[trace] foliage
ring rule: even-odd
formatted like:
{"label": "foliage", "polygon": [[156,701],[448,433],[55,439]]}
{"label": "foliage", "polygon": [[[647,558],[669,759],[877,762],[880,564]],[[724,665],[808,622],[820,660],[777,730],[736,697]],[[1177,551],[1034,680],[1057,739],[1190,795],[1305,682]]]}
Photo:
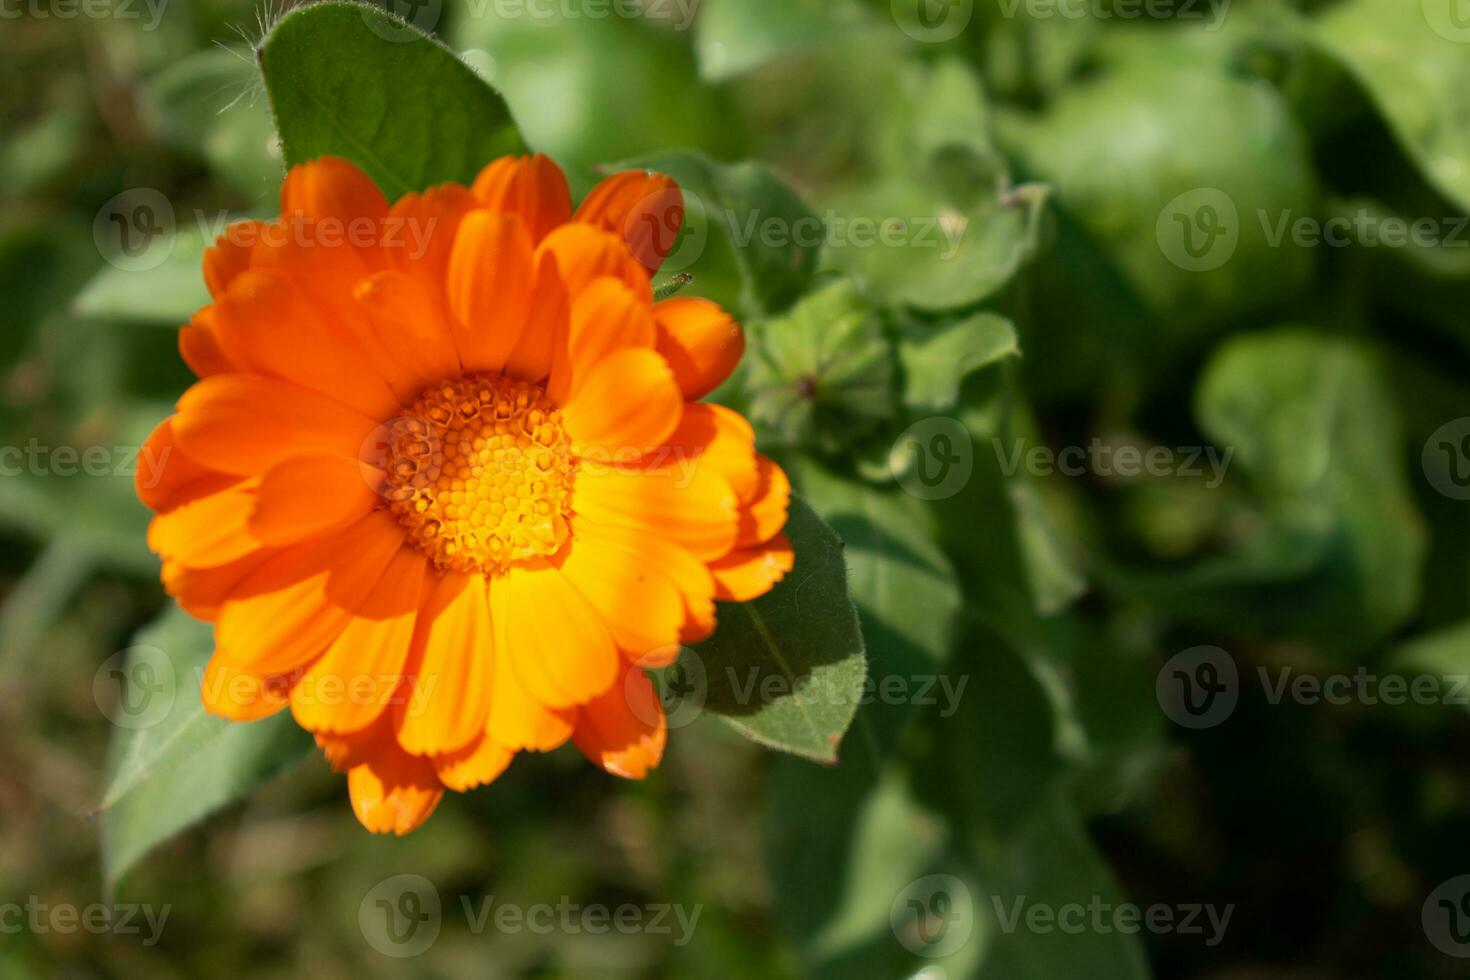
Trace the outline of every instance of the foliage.
{"label": "foliage", "polygon": [[[644,5],[639,18],[587,1],[537,7],[445,0],[413,7],[413,24],[337,0],[287,12],[237,44],[228,29],[254,16],[242,1],[221,0],[157,20],[22,21],[0,36],[0,353],[6,474],[0,478],[0,685],[11,763],[0,767],[0,892],[85,904],[103,892],[177,906],[161,945],[29,931],[0,953],[4,975],[159,973],[475,976],[510,974],[903,976],[931,967],[982,979],[1225,975],[1458,975],[1420,926],[1424,898],[1470,863],[1469,715],[1451,704],[1273,697],[1280,676],[1432,678],[1447,691],[1470,669],[1470,380],[1470,233],[1470,38],[1447,0],[1240,0],[1126,18],[1123,3],[724,0]],[[171,331],[203,301],[198,258],[224,218],[269,214],[284,166],[329,151],[359,162],[389,196],[472,175],[486,159],[526,147],[563,161],[579,196],[604,172],[639,165],[674,175],[686,192],[687,224],[659,280],[737,311],[748,335],[744,366],[715,396],[747,413],[795,483],[796,570],[751,608],[721,610],[722,628],[675,670],[705,673],[701,720],[671,732],[668,760],[644,785],[614,785],[567,753],[520,760],[492,789],[448,800],[430,825],[404,841],[368,839],[340,808],[341,786],[285,717],[237,726],[203,716],[194,697],[209,631],[163,603],[125,457],[188,382]],[[510,904],[668,902],[705,909],[687,946],[658,935],[480,933],[460,910],[489,896]],[[1180,932],[1044,931],[1009,921],[1014,902],[1234,907],[1219,944]],[[426,875],[445,898],[444,935],[419,960],[391,961],[363,942],[358,903],[398,872]],[[1234,711],[1210,726],[1188,726],[1165,694],[1178,653],[1218,646],[1236,669]],[[943,951],[916,938],[904,905],[932,875],[966,896],[967,940]],[[168,717],[141,730],[118,723],[115,678],[143,662],[165,670],[177,685]],[[173,214],[139,255],[109,247],[107,214],[157,192]],[[104,450],[106,466],[65,466],[61,448]],[[934,28],[934,7],[972,10],[961,31]]]}

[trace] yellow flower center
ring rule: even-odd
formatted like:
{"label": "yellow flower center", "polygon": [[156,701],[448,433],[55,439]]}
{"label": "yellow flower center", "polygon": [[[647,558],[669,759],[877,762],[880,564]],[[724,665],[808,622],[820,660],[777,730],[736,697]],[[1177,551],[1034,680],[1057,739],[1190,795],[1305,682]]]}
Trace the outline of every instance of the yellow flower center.
{"label": "yellow flower center", "polygon": [[470,375],[426,388],[408,415],[389,421],[379,433],[386,484],[384,493],[414,542],[442,569],[496,573],[515,560],[555,553],[569,534],[566,521],[571,496],[573,461],[559,412],[540,386],[491,375]]}

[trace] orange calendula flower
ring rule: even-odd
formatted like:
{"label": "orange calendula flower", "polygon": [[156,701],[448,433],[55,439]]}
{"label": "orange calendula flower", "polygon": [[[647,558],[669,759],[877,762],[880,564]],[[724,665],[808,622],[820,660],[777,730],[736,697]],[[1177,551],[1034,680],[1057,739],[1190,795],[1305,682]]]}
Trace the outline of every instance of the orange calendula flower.
{"label": "orange calendula flower", "polygon": [[752,428],[737,412],[697,401],[729,375],[744,347],[740,327],[715,304],[693,297],[654,302],[650,282],[682,219],[682,196],[669,178],[633,171],[609,177],[573,212],[565,177],[548,158],[495,160],[469,188],[449,183],[390,203],[358,168],[332,157],[293,168],[283,183],[281,218],[233,225],[204,256],[204,275],[213,298],[180,333],[180,353],[199,378],[150,438],[138,493],[155,514],[148,533],[167,589],[190,613],[214,623],[216,646],[201,686],[208,710],[241,721],[289,708],[347,779],[355,814],[370,831],[407,833],[430,815],[446,787],[461,791],[495,780],[519,750],[546,751],[570,740],[607,772],[638,779],[659,762],[667,735],[661,707],[643,667],[659,667],[715,629],[715,600],[746,601],[767,592],[792,566],[784,533],[790,489],[782,470],[754,451]]}

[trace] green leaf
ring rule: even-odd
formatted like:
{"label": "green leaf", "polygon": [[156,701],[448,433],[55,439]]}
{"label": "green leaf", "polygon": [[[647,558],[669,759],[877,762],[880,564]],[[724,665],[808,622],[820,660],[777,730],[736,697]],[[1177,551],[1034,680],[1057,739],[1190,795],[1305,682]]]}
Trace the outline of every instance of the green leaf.
{"label": "green leaf", "polygon": [[731,297],[708,294],[702,284],[707,269],[700,261],[709,246],[732,258],[740,289],[738,308],[750,319],[783,311],[809,288],[824,243],[823,222],[784,181],[763,165],[751,162],[722,164],[699,152],[667,151],[624,161],[606,169],[645,168],[669,175],[678,181],[685,198],[685,227],[662,271],[666,274],[687,271],[695,275],[690,291],[730,304]]}
{"label": "green leaf", "polygon": [[499,15],[497,5],[470,0],[445,0],[445,7],[455,15],[448,26],[453,45],[478,63],[507,99],[528,143],[555,158],[567,171],[575,194],[586,193],[598,165],[671,147],[690,147],[726,157],[740,152],[739,128],[731,124],[735,109],[721,93],[700,84],[688,29],[701,4],[678,2],[644,5],[640,16],[609,15],[609,5],[598,0],[570,0],[536,6],[525,4],[525,16]]}
{"label": "green leaf", "polygon": [[888,303],[937,314],[971,307],[991,297],[1010,281],[1034,251],[1046,188],[1036,185],[1013,186],[998,157],[953,144],[934,155],[925,173],[901,175],[850,190],[834,199],[851,232],[844,238],[835,234],[830,256],[873,294]]}
{"label": "green leaf", "polygon": [[1233,451],[1229,475],[1250,489],[1248,508],[1220,530],[1225,539],[1192,566],[1126,573],[1116,584],[1169,603],[1175,616],[1317,640],[1343,655],[1367,647],[1405,622],[1418,604],[1426,546],[1426,534],[1408,485],[1399,416],[1373,355],[1351,341],[1300,328],[1238,336],[1212,357],[1197,392],[1196,411],[1201,426],[1216,446]]}
{"label": "green leaf", "polygon": [[1310,35],[1360,83],[1381,112],[1395,137],[1429,181],[1462,208],[1470,209],[1470,98],[1470,59],[1466,55],[1470,26],[1465,25],[1460,0],[1347,0],[1327,8]]}
{"label": "green leaf", "polygon": [[110,890],[150,849],[299,761],[312,742],[286,711],[256,722],[232,722],[205,712],[198,687],[213,646],[212,628],[172,606],[136,636],[128,662],[118,664],[117,684],[127,682],[113,720],[120,721],[112,742],[105,793],[101,802],[103,875]]}
{"label": "green leaf", "polygon": [[1092,81],[1068,87],[1042,115],[998,115],[998,133],[1027,175],[1053,185],[1057,206],[1068,212],[1112,262],[1157,321],[1143,356],[1156,359],[1176,348],[1189,346],[1206,327],[1290,297],[1308,282],[1315,266],[1312,252],[1286,237],[1274,243],[1275,225],[1315,213],[1316,183],[1308,146],[1277,90],[1258,81],[1232,77],[1215,64],[1193,65],[1158,52],[1153,59],[1130,62]]}
{"label": "green leaf", "polygon": [[941,411],[952,407],[958,399],[962,381],[971,374],[1005,357],[1021,356],[1015,329],[1010,320],[993,314],[982,313],[971,317],[936,326],[915,322],[905,324],[899,338],[898,353],[904,374],[904,402],[911,409],[918,411]]}
{"label": "green leaf", "polygon": [[[792,479],[804,498],[842,539],[848,568],[848,586],[858,609],[868,660],[868,685],[874,692],[860,710],[857,721],[869,748],[881,757],[897,743],[914,705],[911,696],[939,700],[948,693],[939,679],[951,651],[954,625],[962,602],[953,566],[934,540],[934,526],[923,502],[893,486],[882,488],[837,475],[817,461],[802,456],[792,466]],[[878,697],[884,683],[892,685],[893,694]]]}
{"label": "green leaf", "polygon": [[192,314],[211,300],[202,275],[202,257],[207,244],[197,227],[185,227],[173,234],[156,237],[136,260],[141,266],[127,269],[111,264],[98,272],[73,300],[71,310],[74,315],[106,318],[173,327],[187,323]]}
{"label": "green leaf", "polygon": [[696,49],[701,77],[710,82],[723,82],[769,63],[819,47],[839,43],[847,35],[870,31],[880,26],[864,8],[851,0],[703,0],[696,26]]}
{"label": "green leaf", "polygon": [[894,414],[892,353],[876,313],[846,280],[840,280],[806,296],[787,315],[761,323],[752,329],[745,386],[751,393],[751,419],[777,442],[835,452],[857,439]]}
{"label": "green leaf", "polygon": [[447,48],[372,6],[331,0],[295,9],[280,20],[263,43],[259,56],[288,167],[325,155],[341,156],[360,166],[390,199],[446,181],[469,183],[485,164],[503,155],[525,151],[505,100]]}
{"label": "green leaf", "polygon": [[720,605],[716,634],[693,650],[698,666],[688,665],[686,672],[702,670],[708,686],[704,706],[744,735],[765,746],[829,764],[837,762],[838,748],[858,706],[865,674],[863,639],[847,585],[842,541],[805,503],[794,497],[786,530],[796,555],[794,568],[766,595],[751,602]]}

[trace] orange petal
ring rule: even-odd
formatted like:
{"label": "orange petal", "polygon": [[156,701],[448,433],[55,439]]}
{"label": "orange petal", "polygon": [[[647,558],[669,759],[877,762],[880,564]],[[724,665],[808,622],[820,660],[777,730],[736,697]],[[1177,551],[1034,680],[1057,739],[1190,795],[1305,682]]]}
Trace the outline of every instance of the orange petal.
{"label": "orange petal", "polygon": [[255,504],[256,480],[230,484],[226,478],[213,478],[226,481],[219,491],[197,497],[153,518],[148,528],[148,544],[151,550],[184,566],[196,568],[224,565],[247,556],[263,547],[264,543],[250,532],[248,525],[250,514]]}
{"label": "orange petal", "polygon": [[512,750],[550,751],[564,744],[571,735],[575,716],[575,708],[551,708],[542,704],[523,687],[512,666],[512,649],[507,628],[511,615],[504,603],[505,593],[500,588],[501,608],[498,613],[495,606],[497,590],[493,584],[490,590],[492,605],[492,625],[495,638],[495,681],[492,687],[492,699],[487,725],[487,735],[497,744]]}
{"label": "orange petal", "polygon": [[491,783],[503,773],[516,753],[482,734],[464,748],[452,753],[434,756],[433,763],[440,779],[447,788],[462,792]]}
{"label": "orange petal", "polygon": [[362,280],[354,294],[368,316],[375,344],[398,366],[407,388],[413,389],[410,398],[425,386],[460,374],[462,367],[449,323],[447,306],[433,297],[419,280],[397,270],[385,270]]}
{"label": "orange petal", "polygon": [[361,731],[381,717],[400,687],[414,632],[427,565],[424,555],[408,544],[398,551],[365,603],[372,616],[355,616],[321,657],[308,668],[290,695],[293,714],[302,727],[316,732],[345,733]]}
{"label": "orange petal", "polygon": [[529,157],[503,157],[487,165],[475,179],[472,189],[474,196],[490,211],[520,214],[533,241],[538,242],[571,218],[570,192],[564,174],[550,158],[537,154]]}
{"label": "orange petal", "polygon": [[299,676],[299,670],[285,675],[264,676],[237,668],[226,656],[216,653],[209,660],[201,682],[201,697],[206,710],[212,714],[234,721],[252,721],[271,716],[281,710],[288,703],[293,685]]}
{"label": "orange petal", "polygon": [[349,161],[335,156],[324,156],[289,169],[281,187],[281,215],[299,214],[312,218],[329,218],[344,222],[365,217],[381,225],[389,210],[387,200],[367,175]]}
{"label": "orange petal", "polygon": [[470,213],[459,227],[448,269],[448,302],[454,317],[454,339],[466,372],[500,372],[520,338],[529,312],[532,290],[532,242],[519,215],[480,211]]}
{"label": "orange petal", "polygon": [[558,227],[538,245],[537,255],[553,255],[568,293],[573,299],[596,279],[605,276],[612,276],[626,282],[644,302],[651,302],[652,294],[648,273],[635,261],[624,243],[615,234],[591,225],[576,222]]}
{"label": "orange petal", "polygon": [[737,498],[729,485],[711,469],[698,467],[670,467],[637,470],[603,466],[583,466],[577,473],[573,497],[573,510],[594,522],[631,527],[682,545],[699,558],[710,560],[729,553],[737,537]]}
{"label": "orange petal", "polygon": [[737,548],[752,547],[772,539],[786,524],[791,493],[790,482],[783,469],[765,456],[757,455],[758,485],[753,497],[742,500]]}
{"label": "orange petal", "polygon": [[244,369],[289,381],[330,396],[373,417],[387,417],[399,401],[356,336],[312,302],[304,290],[297,288],[289,275],[276,269],[257,268],[245,272],[232,283],[229,292],[216,303],[215,336],[228,359]]}
{"label": "orange petal", "polygon": [[269,545],[282,546],[340,529],[363,518],[383,500],[375,490],[378,485],[376,472],[355,460],[343,456],[319,454],[292,458],[278,463],[267,472],[261,482],[249,524],[250,534]]}
{"label": "orange petal", "polygon": [[[656,569],[673,584],[682,597],[686,615],[679,642],[690,642],[707,637],[715,627],[714,581],[707,565],[685,548],[657,535],[632,527],[609,524],[598,524],[579,517],[572,522],[573,547],[586,542],[601,548],[614,548],[626,552],[639,567]],[[655,667],[665,666],[679,655],[676,647],[660,651],[628,649],[634,660],[644,661],[646,666]]]}
{"label": "orange petal", "polygon": [[528,318],[517,345],[510,355],[505,366],[505,375],[529,382],[540,382],[551,374],[555,363],[568,361],[567,349],[569,330],[569,301],[554,257],[547,252],[537,259],[536,276]]}
{"label": "orange petal", "polygon": [[366,603],[404,540],[403,527],[388,512],[378,512],[335,536],[323,538],[283,550],[242,581],[222,605],[216,621],[216,644],[236,666],[260,674],[284,673],[310,663],[336,639],[355,615],[390,616],[396,611],[371,609]]}
{"label": "orange petal", "polygon": [[745,602],[765,594],[791,570],[794,560],[794,555],[787,537],[782,532],[767,544],[752,548],[739,549],[712,563],[710,567],[717,586],[716,598],[725,601]]}
{"label": "orange petal", "polygon": [[630,170],[612,175],[593,188],[575,213],[574,220],[591,224],[612,232],[623,239],[633,257],[652,275],[674,247],[683,219],[683,196],[674,180],[667,176],[642,170]]}
{"label": "orange petal", "polygon": [[172,426],[175,445],[199,464],[227,474],[257,475],[281,460],[298,454],[329,453],[356,458],[363,444],[376,427],[375,420],[322,394],[280,380],[245,374],[232,374],[207,377],[189,388],[179,402]]}
{"label": "orange petal", "polygon": [[595,367],[613,352],[627,348],[652,348],[655,330],[649,307],[622,281],[614,277],[603,277],[594,281],[576,297],[571,307],[567,358],[554,366],[547,390],[551,398],[561,404],[569,403]]}
{"label": "orange petal", "polygon": [[652,349],[621,349],[596,365],[561,415],[576,454],[603,463],[624,461],[633,456],[640,457],[662,444],[678,427],[684,404],[666,362]]}
{"label": "orange petal", "polygon": [[621,682],[579,709],[574,741],[587,758],[613,775],[631,779],[642,779],[661,759],[668,735],[663,707],[646,673],[639,666],[629,666]]}
{"label": "orange petal", "polygon": [[613,684],[619,658],[607,628],[594,608],[558,569],[541,559],[512,565],[506,573],[491,580],[494,615],[508,616],[506,634],[510,649],[511,666],[523,686],[544,706],[567,707],[586,702]]}
{"label": "orange petal", "polygon": [[465,216],[478,207],[478,202],[466,187],[451,183],[429,188],[422,193],[410,193],[399,199],[391,208],[380,247],[390,269],[412,276],[441,306],[446,300],[445,288],[451,253],[459,227]]}
{"label": "orange petal", "polygon": [[164,511],[216,489],[218,474],[196,463],[176,448],[171,417],[158,424],[140,448],[134,482],[138,498],[153,511]]}
{"label": "orange petal", "polygon": [[385,725],[385,733],[374,737],[368,746],[356,749],[356,753],[366,759],[348,769],[348,786],[354,813],[365,828],[374,833],[393,833],[401,836],[417,828],[431,815],[442,797],[444,788],[430,760],[410,755],[396,745]]}
{"label": "orange petal", "polygon": [[489,604],[484,577],[479,574],[449,573],[440,578],[420,613],[411,648],[406,682],[411,688],[410,696],[394,707],[394,721],[400,746],[411,753],[422,755],[452,752],[462,748],[484,731],[490,703],[494,660]]}
{"label": "orange petal", "polygon": [[161,577],[166,593],[175,598],[181,607],[191,615],[201,620],[211,622],[216,618],[220,606],[244,580],[278,552],[274,549],[263,549],[234,562],[211,568],[190,569],[167,559],[163,562]]}
{"label": "orange petal", "polygon": [[738,413],[718,404],[690,403],[685,405],[678,429],[665,441],[670,459],[660,460],[669,465],[691,464],[708,467],[727,481],[741,501],[753,499],[759,490],[760,482],[754,446],[754,433],[747,421]]}
{"label": "orange petal", "polygon": [[220,348],[211,326],[213,313],[212,307],[207,307],[195,314],[190,324],[180,329],[178,340],[179,356],[196,376],[201,378],[215,374],[227,373],[237,369]]}
{"label": "orange petal", "polygon": [[731,374],[743,354],[745,343],[742,329],[725,311],[709,300],[696,297],[677,297],[656,303],[652,310],[658,329],[656,348],[669,362],[686,400],[697,400],[715,389]]}
{"label": "orange petal", "polygon": [[254,218],[231,223],[205,252],[203,262],[203,273],[206,285],[213,297],[217,298],[224,293],[235,278],[249,268],[254,245],[260,238],[266,223]]}
{"label": "orange petal", "polygon": [[682,597],[671,581],[654,566],[645,562],[634,552],[603,544],[593,537],[573,541],[558,564],[563,574],[593,607],[606,624],[616,644],[635,658],[677,644],[685,613]]}

